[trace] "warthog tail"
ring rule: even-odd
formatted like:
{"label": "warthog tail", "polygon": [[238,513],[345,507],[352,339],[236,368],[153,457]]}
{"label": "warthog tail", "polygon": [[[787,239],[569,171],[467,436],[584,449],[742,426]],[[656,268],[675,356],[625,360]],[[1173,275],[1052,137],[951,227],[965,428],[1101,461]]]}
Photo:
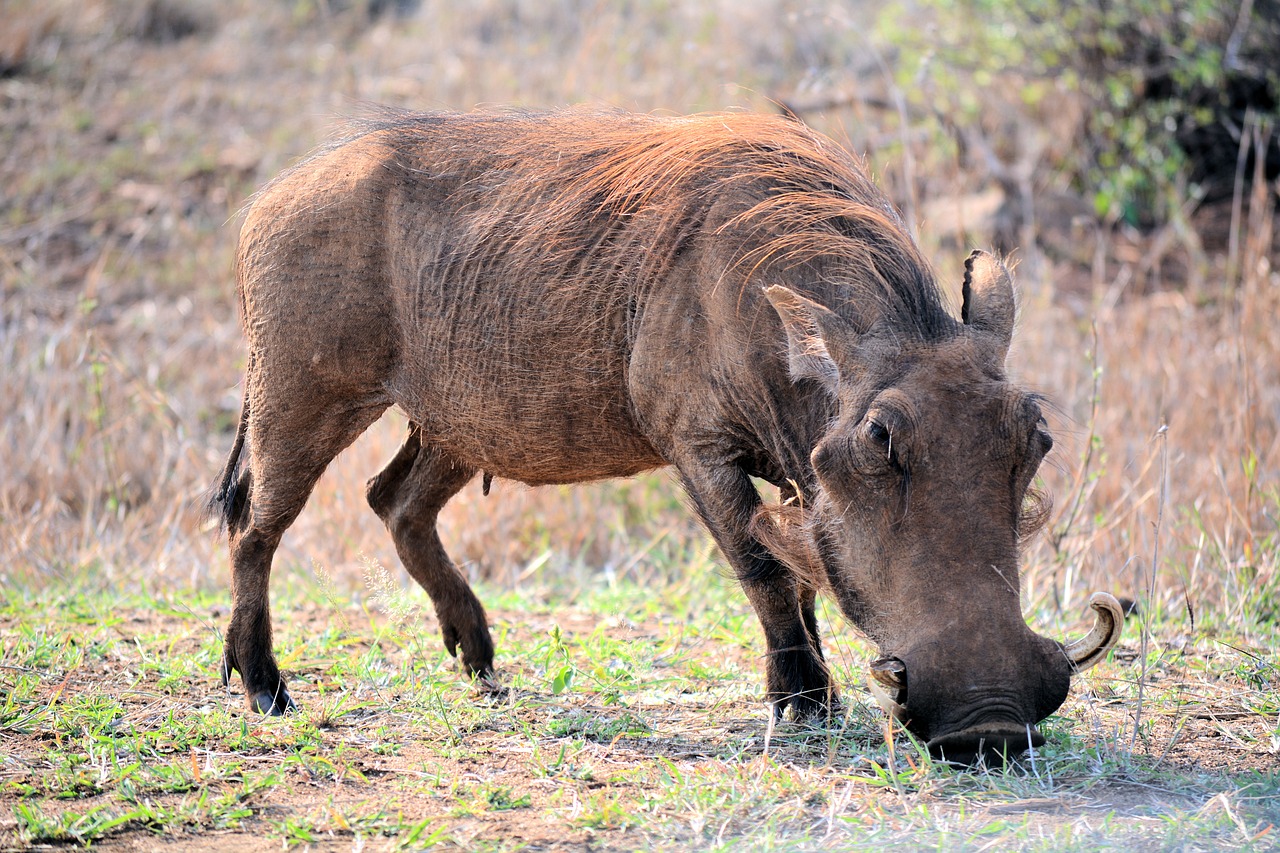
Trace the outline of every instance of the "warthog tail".
{"label": "warthog tail", "polygon": [[241,459],[246,437],[250,406],[247,392],[243,400],[236,437],[220,479],[214,486],[205,506],[206,517],[217,522],[219,529],[230,530],[236,526],[247,505],[247,495],[238,494],[238,483]]}

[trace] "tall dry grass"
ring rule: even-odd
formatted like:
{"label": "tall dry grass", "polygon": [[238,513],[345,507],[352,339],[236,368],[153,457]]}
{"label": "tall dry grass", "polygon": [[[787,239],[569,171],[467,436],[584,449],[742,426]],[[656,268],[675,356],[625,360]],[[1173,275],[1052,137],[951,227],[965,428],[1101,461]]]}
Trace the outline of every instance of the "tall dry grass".
{"label": "tall dry grass", "polygon": [[[775,109],[774,99],[810,106],[806,119],[862,151],[914,222],[936,201],[990,191],[992,176],[961,163],[935,121],[910,114],[887,72],[893,51],[869,36],[870,13],[773,0],[712,5],[488,0],[457,10],[369,20],[366,4],[278,4],[14,0],[5,11],[16,71],[0,82],[0,357],[0,580],[6,588],[53,588],[70,577],[119,586],[223,585],[227,575],[225,552],[199,519],[198,505],[231,443],[244,353],[235,315],[230,265],[237,209],[254,187],[321,140],[337,118],[367,101],[465,109],[478,104],[553,105],[591,101],[644,110]],[[1090,261],[1044,250],[1035,219],[1020,232],[1022,315],[1011,366],[1018,377],[1056,400],[1058,445],[1043,475],[1058,504],[1053,523],[1027,555],[1028,601],[1075,618],[1086,591],[1098,587],[1138,596],[1152,567],[1158,506],[1165,508],[1154,588],[1158,602],[1233,619],[1260,613],[1275,588],[1280,357],[1273,326],[1280,283],[1274,262],[1275,188],[1260,184],[1234,206],[1224,250],[1208,249],[1187,232],[1138,237],[1093,226],[1069,237]],[[672,569],[702,538],[669,478],[657,475],[623,483],[538,491],[499,481],[488,499],[471,485],[447,508],[443,524],[450,549],[476,573],[508,584],[611,570],[649,577]],[[333,464],[277,558],[278,571],[308,571],[312,562],[357,586],[362,554],[394,565],[390,540],[363,501],[363,483],[395,452],[404,424],[390,414]],[[993,101],[991,135],[1031,122],[1011,143],[1030,191],[1054,191],[1053,159],[1067,111],[1037,117]],[[994,239],[989,226],[974,218],[945,240],[923,226],[941,278],[958,288],[964,252]],[[1172,252],[1189,261],[1176,288],[1158,281],[1161,259]],[[183,16],[192,33],[165,26],[166,16]]]}

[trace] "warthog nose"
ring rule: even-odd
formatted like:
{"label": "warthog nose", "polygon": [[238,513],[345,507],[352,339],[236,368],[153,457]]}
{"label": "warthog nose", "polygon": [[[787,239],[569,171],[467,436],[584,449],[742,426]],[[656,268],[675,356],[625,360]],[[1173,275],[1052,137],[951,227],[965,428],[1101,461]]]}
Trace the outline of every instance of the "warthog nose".
{"label": "warthog nose", "polygon": [[937,758],[950,762],[971,765],[983,758],[990,764],[1002,764],[1008,759],[1015,758],[1029,748],[1039,747],[1045,743],[1045,737],[1032,725],[1021,726],[1011,723],[989,723],[975,726],[931,739],[927,744],[930,753]]}

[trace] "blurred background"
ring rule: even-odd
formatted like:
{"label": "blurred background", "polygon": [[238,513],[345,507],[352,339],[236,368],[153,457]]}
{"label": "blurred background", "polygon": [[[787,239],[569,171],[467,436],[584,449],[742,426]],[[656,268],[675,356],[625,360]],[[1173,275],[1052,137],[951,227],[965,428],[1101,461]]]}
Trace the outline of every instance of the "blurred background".
{"label": "blurred background", "polygon": [[[1054,400],[1057,446],[1041,475],[1057,506],[1048,529],[1028,546],[1023,583],[1028,608],[1076,619],[1091,588],[1149,600],[1150,610],[1244,623],[1277,620],[1280,381],[1276,207],[1280,170],[1280,3],[1275,0],[996,0],[889,2],[506,0],[0,0],[0,584],[34,590],[72,582],[125,587],[226,587],[226,547],[200,520],[198,508],[233,442],[244,359],[231,266],[240,209],[255,189],[372,102],[424,109],[590,104],[673,113],[725,109],[791,113],[862,154],[916,232],[949,295],[958,296],[962,259],[975,246],[1012,253],[1021,290],[1021,322],[1009,366],[1016,377]],[[534,490],[500,480],[486,499],[473,483],[448,508],[442,523],[448,548],[476,579],[557,589],[623,578],[662,583],[711,550],[670,476],[660,473],[623,482]],[[368,560],[397,565],[390,539],[364,502],[363,485],[399,446],[404,420],[390,413],[332,466],[277,557],[277,574],[319,571],[358,592]]]}

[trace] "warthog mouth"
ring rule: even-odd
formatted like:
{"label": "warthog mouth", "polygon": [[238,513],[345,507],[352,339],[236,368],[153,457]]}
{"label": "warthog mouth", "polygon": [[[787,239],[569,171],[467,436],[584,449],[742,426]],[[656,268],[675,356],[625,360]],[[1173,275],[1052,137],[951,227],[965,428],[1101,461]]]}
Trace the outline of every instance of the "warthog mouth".
{"label": "warthog mouth", "polygon": [[1014,758],[1028,749],[1042,746],[1046,739],[1034,726],[1027,724],[1021,726],[1011,722],[992,722],[977,725],[932,739],[926,743],[930,753],[936,757],[948,762],[970,765],[975,764],[980,759],[985,759],[988,764],[1003,764],[1006,760]]}
{"label": "warthog mouth", "polygon": [[[1032,724],[1021,724],[1011,720],[1000,720],[978,723],[928,740],[926,745],[931,755],[949,763],[971,765],[982,759],[989,765],[1002,765],[1030,748],[1041,747],[1047,740]],[[910,715],[903,703],[906,698],[905,684],[890,686],[890,680],[901,676],[886,667],[887,661],[877,661],[872,670],[872,677],[868,680],[871,691],[884,710],[910,729]]]}

